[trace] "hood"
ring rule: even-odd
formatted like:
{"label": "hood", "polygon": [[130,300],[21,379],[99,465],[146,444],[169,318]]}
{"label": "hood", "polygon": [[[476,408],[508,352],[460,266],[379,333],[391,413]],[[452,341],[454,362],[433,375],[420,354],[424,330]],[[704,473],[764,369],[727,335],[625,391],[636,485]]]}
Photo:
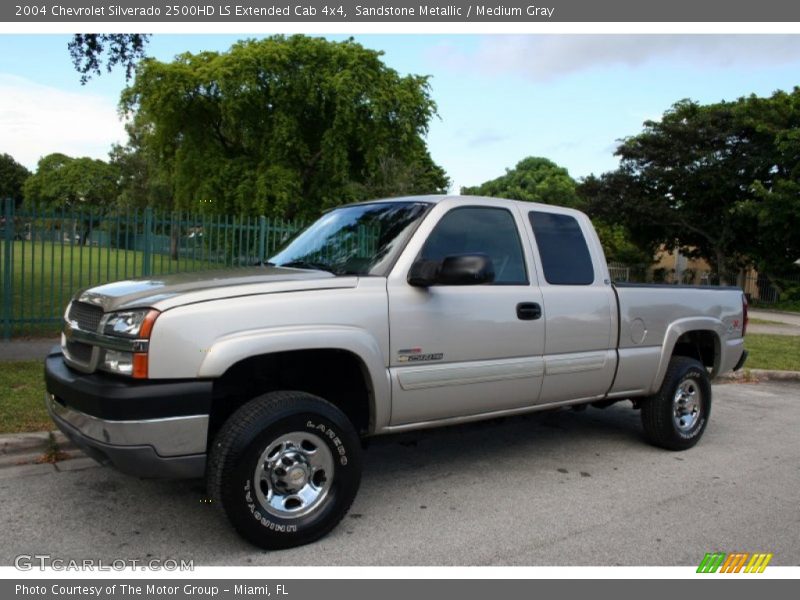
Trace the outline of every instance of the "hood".
{"label": "hood", "polygon": [[87,289],[78,295],[78,300],[102,307],[105,312],[123,309],[150,307],[163,310],[187,304],[239,296],[323,289],[356,287],[358,278],[353,276],[337,277],[328,272],[265,266],[153,276],[114,282]]}

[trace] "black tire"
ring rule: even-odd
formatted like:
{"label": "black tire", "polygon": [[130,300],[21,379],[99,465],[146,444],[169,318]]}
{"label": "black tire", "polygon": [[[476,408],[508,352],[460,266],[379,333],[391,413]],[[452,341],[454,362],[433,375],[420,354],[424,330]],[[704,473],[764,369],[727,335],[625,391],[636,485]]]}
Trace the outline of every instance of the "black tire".
{"label": "black tire", "polygon": [[[648,442],[658,447],[677,451],[689,449],[695,445],[703,435],[710,416],[712,396],[709,374],[700,362],[689,357],[676,356],[671,359],[661,387],[657,393],[643,401],[641,408],[641,415],[645,436]],[[682,402],[678,400],[679,393],[683,388]],[[687,410],[687,406],[698,411]]]}
{"label": "black tire", "polygon": [[[360,483],[361,463],[359,438],[351,422],[337,407],[321,398],[303,392],[282,391],[265,394],[245,404],[232,414],[217,434],[211,448],[207,469],[207,486],[212,501],[221,507],[238,533],[253,544],[265,549],[284,549],[313,542],[331,531],[347,513],[356,495]],[[316,499],[303,508],[303,491]],[[311,462],[316,459],[325,463],[324,468],[315,469]],[[302,490],[286,486],[293,481],[302,484]],[[266,453],[276,448],[281,450],[262,461]]]}

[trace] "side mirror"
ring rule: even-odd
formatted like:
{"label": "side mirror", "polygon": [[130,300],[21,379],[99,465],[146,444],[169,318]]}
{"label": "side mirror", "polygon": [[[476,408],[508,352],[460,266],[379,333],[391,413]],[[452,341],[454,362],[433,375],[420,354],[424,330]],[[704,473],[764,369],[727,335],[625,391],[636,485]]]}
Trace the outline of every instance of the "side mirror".
{"label": "side mirror", "polygon": [[495,274],[493,264],[490,258],[484,254],[470,254],[468,255],[454,255],[446,257],[441,261],[419,260],[413,264],[408,277],[408,283],[413,286],[420,287],[428,287],[434,285],[479,285],[494,282]]}
{"label": "side mirror", "polygon": [[437,282],[440,269],[441,269],[441,261],[418,259],[413,264],[409,272],[407,279],[410,286],[426,288],[433,285]]}

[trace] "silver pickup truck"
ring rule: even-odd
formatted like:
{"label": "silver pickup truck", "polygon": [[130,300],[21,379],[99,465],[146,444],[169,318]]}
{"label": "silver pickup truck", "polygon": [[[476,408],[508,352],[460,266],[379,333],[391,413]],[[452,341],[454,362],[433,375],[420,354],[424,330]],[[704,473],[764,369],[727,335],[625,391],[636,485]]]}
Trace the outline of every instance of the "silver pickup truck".
{"label": "silver pickup truck", "polygon": [[359,486],[363,437],[584,404],[602,407],[626,399],[641,411],[645,439],[668,450],[685,450],[698,442],[709,421],[712,377],[743,365],[747,306],[741,289],[611,284],[602,248],[588,217],[575,210],[495,198],[438,196],[400,198],[348,205],[329,211],[289,242],[264,265],[245,269],[175,275],[110,283],[78,293],[66,309],[61,348],[46,358],[47,405],[56,425],[90,455],[134,475],[150,477],[206,477],[210,495],[242,536],[262,548],[286,548],[310,542],[332,530],[350,508]]}

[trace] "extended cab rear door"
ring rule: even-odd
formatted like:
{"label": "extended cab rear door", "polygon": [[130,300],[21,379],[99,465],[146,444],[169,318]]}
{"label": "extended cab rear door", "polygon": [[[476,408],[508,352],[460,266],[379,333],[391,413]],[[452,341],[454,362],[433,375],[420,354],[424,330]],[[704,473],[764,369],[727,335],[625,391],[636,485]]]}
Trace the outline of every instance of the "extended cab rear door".
{"label": "extended cab rear door", "polygon": [[531,239],[542,293],[545,333],[544,362],[545,372],[542,390],[538,403],[543,404],[572,400],[603,398],[611,386],[616,368],[617,315],[616,302],[601,246],[590,220],[580,212],[536,204],[529,209],[523,205],[518,205],[526,220],[527,232]]}
{"label": "extended cab rear door", "polygon": [[[541,308],[542,296],[530,269],[533,259],[523,217],[511,202],[499,200],[482,200],[471,205],[461,200],[443,200],[434,207],[401,256],[387,281],[390,331],[390,372],[392,391],[392,426],[500,411],[534,405],[538,399],[543,375],[544,321],[535,314]],[[495,283],[480,285],[435,285],[425,288],[409,285],[407,277],[416,258],[438,260],[451,255],[482,253],[491,257],[496,273]]]}

